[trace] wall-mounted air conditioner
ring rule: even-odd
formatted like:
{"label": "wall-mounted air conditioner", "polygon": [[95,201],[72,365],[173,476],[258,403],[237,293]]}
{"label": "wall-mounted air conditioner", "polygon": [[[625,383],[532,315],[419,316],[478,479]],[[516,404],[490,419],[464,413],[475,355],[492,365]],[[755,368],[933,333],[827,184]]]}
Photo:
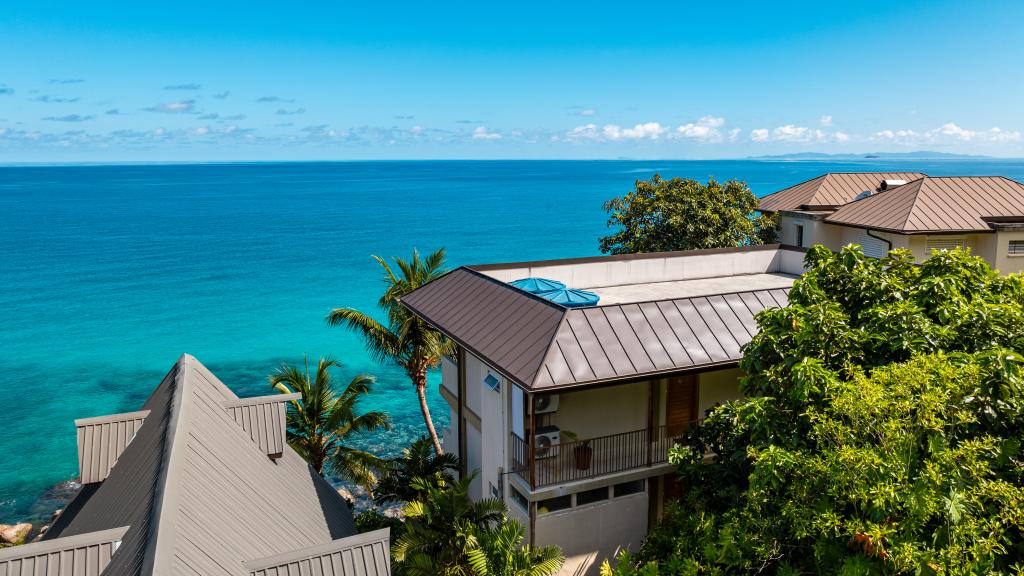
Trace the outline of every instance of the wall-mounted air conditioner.
{"label": "wall-mounted air conditioner", "polygon": [[560,429],[556,426],[543,426],[538,428],[535,438],[535,459],[548,458],[557,455],[560,441]]}
{"label": "wall-mounted air conditioner", "polygon": [[539,414],[546,413],[557,412],[559,405],[559,394],[542,394],[537,396],[535,403],[535,413]]}

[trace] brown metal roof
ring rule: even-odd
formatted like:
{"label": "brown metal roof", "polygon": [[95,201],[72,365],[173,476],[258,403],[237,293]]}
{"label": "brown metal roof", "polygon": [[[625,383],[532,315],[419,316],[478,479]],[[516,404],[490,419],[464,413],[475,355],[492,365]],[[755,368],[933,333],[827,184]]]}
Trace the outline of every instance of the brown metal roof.
{"label": "brown metal roof", "polygon": [[759,210],[769,212],[784,210],[799,210],[829,208],[843,205],[853,201],[865,191],[875,192],[883,180],[903,180],[910,181],[922,178],[926,174],[914,172],[860,172],[856,173],[828,173],[761,198]]}
{"label": "brown metal roof", "polygon": [[103,481],[126,447],[130,443],[148,415],[148,411],[128,413],[76,420],[80,480],[83,485]]}
{"label": "brown metal roof", "polygon": [[401,303],[497,370],[529,390],[543,390],[637,378],[738,362],[741,348],[758,329],[753,316],[763,308],[788,305],[788,289],[750,291],[648,302],[568,309],[561,307],[468,268],[460,268],[404,297]]}
{"label": "brown metal roof", "polygon": [[64,542],[66,538],[122,526],[129,526],[105,573],[118,575],[187,573],[192,574],[246,576],[245,561],[328,543],[355,534],[351,512],[336,491],[286,444],[279,459],[268,458],[266,449],[237,423],[224,406],[239,399],[192,356],[183,355],[142,407],[150,413],[102,483],[86,485],[48,532],[45,541]]}
{"label": "brown metal roof", "polygon": [[390,529],[386,528],[351,537],[343,540],[248,562],[245,564],[251,576],[289,576],[293,575],[338,576],[390,576],[389,551]]}
{"label": "brown metal roof", "polygon": [[552,339],[564,316],[565,309],[544,299],[526,293],[471,269],[462,267],[453,271],[402,298],[401,303],[450,336],[478,356],[485,359],[507,376],[527,386],[536,380]]}
{"label": "brown metal roof", "polygon": [[122,527],[54,540],[0,549],[0,576],[99,576],[107,568],[120,542],[128,528]]}
{"label": "brown metal roof", "polygon": [[986,218],[1004,219],[1024,216],[1024,185],[1008,178],[997,176],[977,177],[926,177],[896,188],[867,197],[842,207],[826,218],[825,222],[903,233],[991,231]]}

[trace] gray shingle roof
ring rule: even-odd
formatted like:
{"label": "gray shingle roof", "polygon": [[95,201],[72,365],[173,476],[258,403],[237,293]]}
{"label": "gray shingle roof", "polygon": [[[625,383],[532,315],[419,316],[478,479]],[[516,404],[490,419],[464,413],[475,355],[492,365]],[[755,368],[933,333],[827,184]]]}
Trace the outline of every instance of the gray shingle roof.
{"label": "gray shingle roof", "polygon": [[402,298],[402,304],[527,390],[543,391],[564,387],[631,379],[734,363],[741,358],[740,349],[758,329],[752,316],[764,308],[788,305],[788,289],[761,290],[639,303],[629,303],[583,308],[564,308],[467,267],[455,270]]}
{"label": "gray shingle roof", "polygon": [[996,176],[978,177],[926,177],[845,205],[825,218],[826,222],[905,233],[991,231],[987,218],[1024,217],[1024,185],[1008,178]]}
{"label": "gray shingle roof", "polygon": [[98,576],[104,572],[128,528],[122,527],[49,541],[21,545],[0,550],[0,576]]}
{"label": "gray shingle roof", "polygon": [[344,546],[339,546],[335,543],[330,543],[247,562],[246,566],[252,576],[289,576],[293,575],[328,576],[390,576],[389,553],[389,528],[376,531],[362,534],[344,539]]}
{"label": "gray shingle roof", "polygon": [[247,576],[246,561],[322,544],[344,549],[346,537],[356,534],[350,510],[335,490],[286,444],[279,458],[269,458],[267,447],[236,422],[225,406],[236,404],[237,396],[191,356],[183,355],[142,407],[149,412],[134,438],[129,442],[103,482],[86,485],[46,534],[46,542],[55,547],[71,538],[119,527],[129,526],[104,574],[187,574]]}

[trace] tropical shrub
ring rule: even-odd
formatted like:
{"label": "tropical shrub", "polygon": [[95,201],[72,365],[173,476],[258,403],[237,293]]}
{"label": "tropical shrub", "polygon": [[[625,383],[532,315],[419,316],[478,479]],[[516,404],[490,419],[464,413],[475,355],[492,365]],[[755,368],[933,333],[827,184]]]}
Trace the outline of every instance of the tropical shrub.
{"label": "tropical shrub", "polygon": [[614,233],[600,239],[600,250],[605,253],[620,254],[729,247],[776,242],[777,221],[774,216],[756,213],[760,201],[744,183],[734,180],[722,183],[710,178],[705,185],[696,180],[677,178],[665,180],[656,173],[650,181],[637,180],[633,191],[622,197],[616,197],[606,202],[603,207],[609,214],[608,227],[616,229]]}
{"label": "tropical shrub", "polygon": [[553,547],[534,548],[522,544],[523,530],[516,522],[507,518],[504,503],[495,499],[470,500],[468,491],[472,476],[450,483],[438,482],[434,479],[413,479],[414,489],[422,496],[404,506],[405,524],[404,532],[392,546],[392,557],[396,574],[407,576],[551,576],[560,569],[564,561],[558,549]]}
{"label": "tropical shrub", "polygon": [[[432,481],[435,486],[454,483],[455,479],[454,474],[459,470],[460,462],[458,457],[450,453],[438,454],[434,451],[430,439],[422,437],[403,450],[400,456],[390,459],[386,463],[386,471],[381,477],[375,490],[374,499],[377,504],[384,504],[398,502],[408,502],[420,499],[424,494],[416,488],[426,481]],[[422,482],[413,482],[418,478]]]}
{"label": "tropical shrub", "polygon": [[1024,344],[1024,287],[1019,276],[1002,277],[965,251],[939,252],[919,266],[903,251],[879,261],[865,258],[858,247],[846,247],[838,255],[816,246],[807,254],[807,274],[793,285],[788,308],[765,311],[757,317],[761,330],[745,350],[743,390],[749,396],[712,410],[685,447],[675,448],[670,455],[687,490],[635,556],[624,556],[606,575],[711,574],[1024,574],[1024,382],[1020,352]]}

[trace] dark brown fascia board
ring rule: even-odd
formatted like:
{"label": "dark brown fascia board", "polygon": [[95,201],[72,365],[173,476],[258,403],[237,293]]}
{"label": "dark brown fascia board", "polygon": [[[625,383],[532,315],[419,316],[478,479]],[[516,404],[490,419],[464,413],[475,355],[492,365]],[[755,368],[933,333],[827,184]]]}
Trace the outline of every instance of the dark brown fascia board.
{"label": "dark brown fascia board", "polygon": [[662,378],[680,375],[691,375],[738,367],[740,360],[728,360],[677,368],[653,371],[641,374],[593,380],[578,383],[550,386],[536,389],[520,386],[526,393],[538,394],[570,392],[643,382],[656,378]]}
{"label": "dark brown fascia board", "polygon": [[783,244],[764,244],[762,245],[675,251],[626,254],[530,261],[471,265],[463,266],[465,268],[477,271],[485,271],[524,267],[565,265],[602,262],[627,261],[654,258],[692,255],[696,256],[704,255],[730,253],[746,251],[781,250],[801,251],[801,247]]}
{"label": "dark brown fascia board", "polygon": [[908,231],[897,229],[851,224],[835,221],[830,221],[826,219],[824,223],[835,225],[865,230],[871,230],[909,236],[922,235],[954,235],[994,233],[993,229],[971,229],[949,230],[936,230]]}

